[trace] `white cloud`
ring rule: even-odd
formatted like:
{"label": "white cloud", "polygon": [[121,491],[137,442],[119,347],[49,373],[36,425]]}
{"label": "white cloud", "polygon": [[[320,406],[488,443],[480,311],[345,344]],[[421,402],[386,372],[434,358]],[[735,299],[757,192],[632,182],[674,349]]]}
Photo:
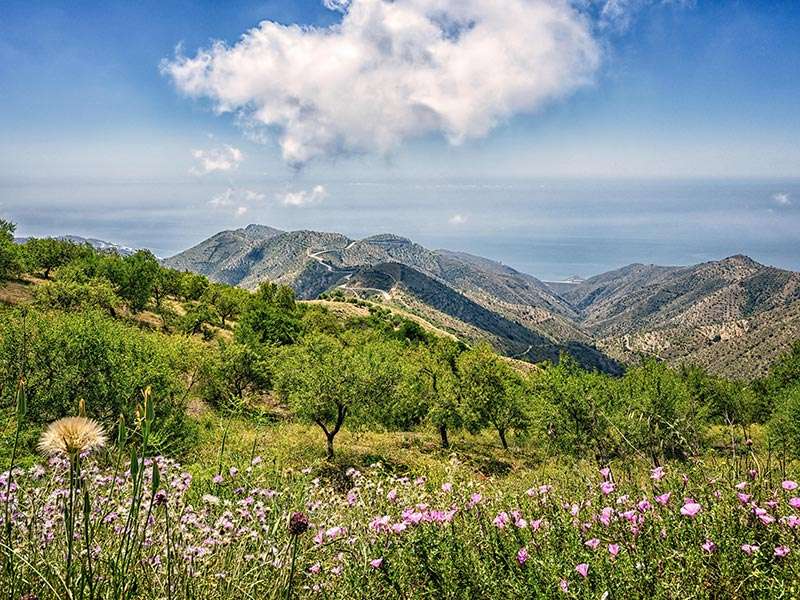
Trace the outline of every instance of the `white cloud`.
{"label": "white cloud", "polygon": [[245,189],[228,188],[213,197],[207,204],[215,209],[227,209],[236,207],[233,211],[236,216],[241,216],[248,212],[250,204],[262,202],[265,198],[265,194],[256,191]]}
{"label": "white cloud", "polygon": [[563,0],[350,0],[327,0],[326,5],[344,12],[341,22],[326,28],[285,25],[266,20],[247,32],[232,47],[220,41],[188,58],[178,51],[175,59],[162,61],[161,71],[172,78],[178,89],[191,97],[211,99],[217,113],[233,113],[248,133],[276,131],[284,159],[297,167],[314,158],[349,153],[389,153],[407,139],[440,132],[453,144],[487,135],[494,127],[516,114],[533,112],[591,82],[600,62],[600,50],[588,18]]}
{"label": "white cloud", "polygon": [[350,0],[322,0],[324,6],[328,9],[334,11],[342,12],[346,12],[350,4]]}
{"label": "white cloud", "polygon": [[773,194],[772,199],[777,205],[785,207],[792,204],[791,198],[789,194],[785,192],[780,192],[782,193],[777,193]]}
{"label": "white cloud", "polygon": [[324,186],[318,185],[311,190],[304,190],[287,192],[280,197],[280,201],[283,205],[295,207],[303,206],[320,202],[326,198],[328,194]]}
{"label": "white cloud", "polygon": [[228,171],[236,169],[244,158],[242,151],[230,145],[223,145],[223,147],[206,150],[192,149],[192,157],[197,161],[196,165],[190,168],[190,173],[197,175],[203,175],[217,171]]}
{"label": "white cloud", "polygon": [[468,217],[462,214],[455,214],[449,218],[448,222],[453,225],[459,225],[464,224],[468,221]]}

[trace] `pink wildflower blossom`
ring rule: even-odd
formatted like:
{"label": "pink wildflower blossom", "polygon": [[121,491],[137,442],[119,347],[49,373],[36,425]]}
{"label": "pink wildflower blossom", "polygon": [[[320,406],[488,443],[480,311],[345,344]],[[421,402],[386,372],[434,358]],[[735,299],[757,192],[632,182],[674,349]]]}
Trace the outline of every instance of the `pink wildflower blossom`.
{"label": "pink wildflower blossom", "polygon": [[782,545],[780,546],[775,547],[774,552],[774,556],[781,558],[786,556],[790,553],[790,549],[788,546]]}
{"label": "pink wildflower blossom", "polygon": [[756,545],[745,544],[741,546],[741,550],[746,554],[749,556],[759,551],[759,547],[760,546]]}
{"label": "pink wildflower blossom", "polygon": [[620,546],[617,544],[609,544],[608,547],[608,552],[614,557],[615,557],[619,554],[620,550]]}
{"label": "pink wildflower blossom", "polygon": [[581,563],[577,565],[576,564],[575,570],[584,578],[588,577],[589,565],[586,563]]}
{"label": "pink wildflower blossom", "polygon": [[370,566],[374,569],[380,569],[383,564],[384,560],[381,556],[381,558],[377,558],[370,561]]}
{"label": "pink wildflower blossom", "polygon": [[701,546],[704,551],[709,554],[715,552],[717,546],[714,542],[709,539],[705,539],[707,540]]}
{"label": "pink wildflower blossom", "polygon": [[655,468],[651,469],[650,476],[654,481],[659,481],[665,476],[664,468],[660,466]]}
{"label": "pink wildflower blossom", "polygon": [[701,505],[695,502],[687,502],[681,507],[680,512],[683,516],[691,517],[695,517],[702,509]]}
{"label": "pink wildflower blossom", "polygon": [[797,489],[798,487],[798,483],[792,480],[786,480],[782,482],[782,488],[786,491],[793,491]]}
{"label": "pink wildflower blossom", "polygon": [[516,558],[519,565],[521,566],[525,564],[529,557],[529,554],[526,548],[527,547],[523,547],[518,550]]}
{"label": "pink wildflower blossom", "polygon": [[593,538],[586,541],[585,545],[593,550],[596,550],[600,544],[600,540],[596,538]]}

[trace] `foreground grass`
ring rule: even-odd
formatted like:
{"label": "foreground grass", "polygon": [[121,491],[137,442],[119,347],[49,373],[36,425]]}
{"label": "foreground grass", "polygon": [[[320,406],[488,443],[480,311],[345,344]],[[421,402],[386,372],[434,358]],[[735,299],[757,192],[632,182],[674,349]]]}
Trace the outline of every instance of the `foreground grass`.
{"label": "foreground grass", "polygon": [[[432,435],[348,432],[337,438],[339,454],[335,463],[323,461],[320,435],[311,427],[286,423],[255,425],[244,419],[221,419],[210,412],[200,418],[198,443],[185,466],[166,458],[140,459],[105,450],[82,459],[73,495],[69,461],[63,457],[0,476],[0,506],[9,508],[2,544],[5,559],[0,584],[14,598],[33,593],[38,598],[504,598],[515,597],[624,598],[791,598],[800,596],[800,493],[788,476],[752,455],[736,461],[712,456],[689,463],[671,463],[653,474],[644,462],[613,463],[609,469],[587,462],[545,461],[533,451],[502,452],[491,438],[456,437],[452,451],[439,450]],[[72,496],[79,526],[74,528],[72,550],[65,535]],[[73,555],[69,570],[64,558]]]}

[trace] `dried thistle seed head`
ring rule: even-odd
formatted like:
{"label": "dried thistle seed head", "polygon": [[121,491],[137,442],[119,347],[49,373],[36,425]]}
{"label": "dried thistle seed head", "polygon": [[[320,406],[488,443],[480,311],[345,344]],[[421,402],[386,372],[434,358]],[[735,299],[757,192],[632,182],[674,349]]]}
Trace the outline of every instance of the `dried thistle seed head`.
{"label": "dried thistle seed head", "polygon": [[106,436],[101,426],[93,420],[82,417],[66,417],[51,423],[42,435],[39,441],[39,448],[41,452],[49,455],[62,454],[77,454],[104,446],[106,442]]}

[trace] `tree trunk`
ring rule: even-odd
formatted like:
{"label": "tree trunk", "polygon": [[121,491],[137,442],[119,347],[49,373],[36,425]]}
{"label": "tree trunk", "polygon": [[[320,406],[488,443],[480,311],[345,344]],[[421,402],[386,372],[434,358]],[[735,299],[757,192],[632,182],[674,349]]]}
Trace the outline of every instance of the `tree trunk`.
{"label": "tree trunk", "polygon": [[334,441],[335,433],[326,433],[326,457],[329,461],[334,459]]}
{"label": "tree trunk", "polygon": [[498,432],[503,448],[507,450],[508,448],[508,444],[506,438],[506,433],[505,429],[498,429]]}
{"label": "tree trunk", "polygon": [[439,430],[441,441],[442,448],[447,449],[449,448],[449,443],[447,429],[445,425],[440,425]]}

